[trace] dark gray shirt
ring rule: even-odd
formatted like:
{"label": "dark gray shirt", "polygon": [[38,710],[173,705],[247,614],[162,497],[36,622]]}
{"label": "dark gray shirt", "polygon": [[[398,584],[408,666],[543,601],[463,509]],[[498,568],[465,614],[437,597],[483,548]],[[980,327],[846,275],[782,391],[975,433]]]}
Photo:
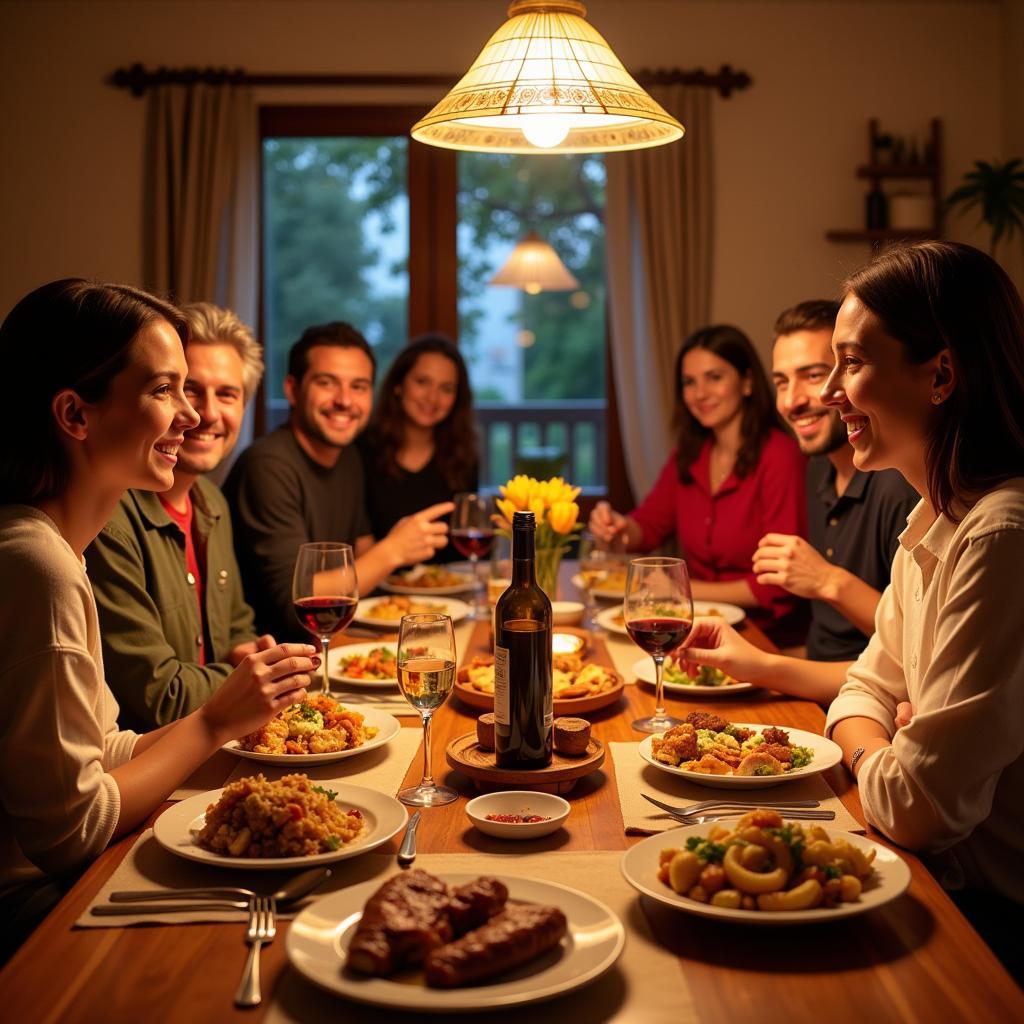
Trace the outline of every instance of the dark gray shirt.
{"label": "dark gray shirt", "polygon": [[[881,593],[889,583],[892,561],[898,545],[898,537],[906,525],[906,517],[921,498],[896,470],[863,473],[856,470],[843,496],[837,497],[835,486],[835,469],[827,456],[816,456],[809,461],[807,478],[808,536],[810,544],[829,561],[847,570]],[[840,612],[825,601],[811,601],[811,624],[807,641],[807,655],[812,660],[843,661],[856,659],[867,644],[867,637]]]}
{"label": "dark gray shirt", "polygon": [[336,464],[328,469],[313,461],[301,447],[286,424],[258,440],[239,456],[223,488],[231,509],[236,553],[248,601],[254,609],[259,632],[271,632],[277,641],[312,641],[295,617],[292,602],[292,578],[298,547],[305,542],[334,541],[355,544],[356,539],[372,532],[365,509],[363,465],[354,445],[343,448]]}

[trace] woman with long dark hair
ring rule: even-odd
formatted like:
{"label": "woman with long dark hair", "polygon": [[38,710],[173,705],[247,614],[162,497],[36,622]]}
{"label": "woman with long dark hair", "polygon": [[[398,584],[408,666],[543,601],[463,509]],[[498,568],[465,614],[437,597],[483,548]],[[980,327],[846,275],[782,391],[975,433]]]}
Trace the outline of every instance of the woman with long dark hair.
{"label": "woman with long dark hair", "polygon": [[1024,551],[1024,305],[1012,282],[994,260],[970,246],[942,242],[925,242],[888,249],[848,280],[833,340],[836,365],[823,390],[823,400],[841,410],[858,470],[897,468],[922,497],[903,532],[893,565],[892,581],[878,605],[875,633],[828,712],[827,731],[843,748],[847,765],[857,778],[867,820],[897,843],[931,855],[935,873],[992,942],[1007,941],[1002,953],[1020,981],[1024,973],[1019,939],[1004,924],[1024,901],[1024,814],[1024,603],[1020,596]]}
{"label": "woman with long dark hair", "polygon": [[804,603],[779,587],[759,584],[751,560],[761,538],[769,531],[806,536],[805,461],[795,441],[783,429],[764,370],[750,340],[736,327],[717,325],[698,330],[684,340],[676,360],[674,378],[679,384],[675,413],[676,445],[648,497],[628,516],[614,511],[607,502],[599,502],[590,518],[590,530],[603,544],[623,546],[626,551],[651,551],[674,535],[688,564],[695,598],[738,604],[781,646],[803,643],[806,620]]}
{"label": "woman with long dark hair", "polygon": [[[424,506],[448,501],[458,492],[475,490],[478,482],[478,452],[470,386],[466,365],[455,343],[441,334],[427,334],[412,341],[396,356],[381,385],[371,424],[361,443],[366,473],[367,507],[375,537],[383,538],[400,519],[420,511]],[[444,562],[460,557],[451,546],[438,550],[434,560]]]}
{"label": "woman with long dark hair", "polygon": [[103,528],[126,488],[165,491],[172,483],[177,450],[198,417],[184,395],[186,323],[177,309],[137,289],[67,278],[39,288],[20,301],[0,326],[0,361],[15,385],[0,407],[0,687],[4,710],[0,720],[0,912],[7,927],[5,941],[13,944],[58,897],[70,878],[113,841],[138,826],[173,790],[224,743],[254,729],[301,696],[315,666],[314,648],[304,644],[279,645],[247,656],[203,707],[173,724],[144,735],[117,729],[118,706],[104,680],[97,613],[82,552]]}

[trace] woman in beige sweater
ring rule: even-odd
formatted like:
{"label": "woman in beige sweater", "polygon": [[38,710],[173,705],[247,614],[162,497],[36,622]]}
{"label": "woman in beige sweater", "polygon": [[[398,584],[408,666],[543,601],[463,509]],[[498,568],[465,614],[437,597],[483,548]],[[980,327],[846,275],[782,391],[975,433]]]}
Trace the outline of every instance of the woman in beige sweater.
{"label": "woman in beige sweater", "polygon": [[168,489],[184,432],[199,421],[184,395],[186,326],[177,309],[135,289],[67,279],[38,288],[17,304],[0,327],[0,358],[9,386],[0,410],[0,759],[0,914],[22,934],[56,897],[67,880],[114,840],[138,826],[185,778],[225,742],[260,726],[281,708],[299,698],[318,662],[313,647],[301,644],[278,645],[248,656],[204,707],[178,722],[142,736],[116,728],[118,708],[104,680],[96,611],[82,553],[105,524],[126,488]]}

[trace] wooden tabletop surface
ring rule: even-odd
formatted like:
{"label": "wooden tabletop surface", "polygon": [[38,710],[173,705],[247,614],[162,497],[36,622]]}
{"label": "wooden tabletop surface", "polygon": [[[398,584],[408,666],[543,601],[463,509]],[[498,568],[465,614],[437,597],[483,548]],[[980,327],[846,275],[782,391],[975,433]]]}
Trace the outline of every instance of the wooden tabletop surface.
{"label": "wooden tabletop surface", "polygon": [[[916,857],[901,850],[914,876],[907,894],[875,912],[833,924],[791,928],[737,927],[698,919],[643,901],[654,935],[677,954],[700,1022],[727,1022],[768,1015],[795,1021],[907,1022],[1024,1020],[1024,995]],[[21,1022],[212,1021],[261,1020],[275,985],[288,968],[283,939],[288,923],[282,921],[277,940],[262,951],[264,1007],[238,1011],[231,1002],[245,955],[238,924],[167,925],[149,928],[74,929],[72,925],[135,841],[136,833],[113,845],[99,858],[0,974],[0,1002],[4,1019]],[[418,836],[421,852],[509,852],[507,844],[467,829],[463,806],[474,793],[467,781],[449,776],[443,750],[450,739],[472,729],[477,712],[452,700],[435,715],[432,761],[436,778],[457,786],[464,795],[457,803],[425,812]],[[607,763],[602,774],[583,780],[570,795],[573,825],[557,844],[563,850],[623,850],[639,840],[624,836],[613,770]],[[816,704],[755,692],[728,698],[723,714],[736,720],[769,723],[822,732],[825,715]],[[651,688],[630,684],[620,705],[589,715],[600,740],[634,742],[641,738],[628,724],[654,708]],[[865,822],[855,786],[841,766],[825,775],[854,817]],[[723,703],[669,700],[670,714],[698,709],[723,711]],[[405,785],[419,782],[420,756],[410,764]],[[745,626],[747,637],[765,647],[769,643],[755,627]],[[419,729],[418,719],[404,718],[403,726]],[[478,643],[486,637],[486,625],[473,634]],[[344,1020],[345,1003],[338,1000],[338,1020]],[[563,596],[571,588],[564,571]],[[408,1019],[392,1013],[380,1020]]]}

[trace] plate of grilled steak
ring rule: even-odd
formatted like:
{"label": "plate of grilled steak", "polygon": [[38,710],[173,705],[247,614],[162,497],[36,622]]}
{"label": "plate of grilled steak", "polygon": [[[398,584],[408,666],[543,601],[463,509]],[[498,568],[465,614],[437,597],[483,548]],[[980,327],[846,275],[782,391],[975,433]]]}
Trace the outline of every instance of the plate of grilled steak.
{"label": "plate of grilled steak", "polygon": [[420,870],[411,870],[326,895],[297,916],[288,933],[287,954],[296,969],[315,984],[355,1001],[392,1008],[441,1013],[517,1005],[548,999],[589,983],[614,964],[626,939],[622,923],[608,907],[579,891],[553,883],[503,874],[501,878],[452,873],[437,877]]}

